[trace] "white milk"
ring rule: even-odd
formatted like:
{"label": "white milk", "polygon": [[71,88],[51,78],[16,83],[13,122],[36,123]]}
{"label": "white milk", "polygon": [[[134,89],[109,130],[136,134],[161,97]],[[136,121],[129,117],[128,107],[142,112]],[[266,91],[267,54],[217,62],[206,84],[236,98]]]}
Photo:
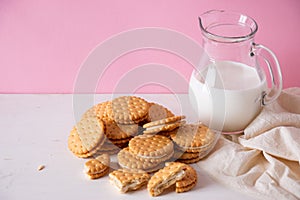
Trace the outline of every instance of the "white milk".
{"label": "white milk", "polygon": [[212,129],[221,130],[224,132],[235,132],[244,130],[247,125],[257,116],[261,109],[261,100],[263,91],[266,91],[267,85],[265,79],[261,81],[256,70],[253,68],[244,64],[230,61],[221,61],[207,67],[200,74],[194,71],[191,77],[189,93],[192,106],[196,109],[200,121],[201,121]]}

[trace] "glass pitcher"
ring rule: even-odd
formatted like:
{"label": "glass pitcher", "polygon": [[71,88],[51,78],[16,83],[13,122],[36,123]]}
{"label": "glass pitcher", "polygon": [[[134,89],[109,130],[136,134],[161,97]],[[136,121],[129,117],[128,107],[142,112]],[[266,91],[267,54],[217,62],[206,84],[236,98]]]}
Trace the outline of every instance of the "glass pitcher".
{"label": "glass pitcher", "polygon": [[[204,13],[199,18],[200,26],[203,39],[203,47],[208,56],[208,59],[203,59],[191,75],[189,87],[189,95],[191,104],[197,112],[198,118],[201,122],[213,129],[221,131],[224,133],[239,133],[243,131],[260,112],[263,106],[268,104],[275,100],[280,94],[282,87],[282,76],[278,60],[272,51],[262,45],[254,43],[254,37],[258,29],[256,21],[248,16],[235,12],[219,10],[213,10]],[[262,61],[266,61],[265,62],[266,73],[262,66]]]}

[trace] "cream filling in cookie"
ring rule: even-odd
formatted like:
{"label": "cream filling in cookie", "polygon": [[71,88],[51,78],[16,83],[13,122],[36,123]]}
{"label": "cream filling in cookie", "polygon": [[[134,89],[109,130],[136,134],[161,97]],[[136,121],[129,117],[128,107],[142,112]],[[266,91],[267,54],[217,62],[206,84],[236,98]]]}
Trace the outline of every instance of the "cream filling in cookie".
{"label": "cream filling in cookie", "polygon": [[161,154],[163,155],[152,156],[148,155],[150,156],[144,155],[137,155],[138,157],[148,159],[156,159],[167,158],[170,156],[167,154]]}
{"label": "cream filling in cookie", "polygon": [[160,194],[166,189],[172,185],[173,185],[177,182],[176,181],[180,180],[185,176],[185,172],[184,170],[180,170],[180,171],[172,176],[171,176],[164,180],[153,188],[152,193],[153,191],[154,196],[156,196]]}
{"label": "cream filling in cookie", "polygon": [[179,120],[180,121],[176,121],[162,124],[154,125],[150,127],[148,127],[145,129],[146,131],[157,130],[163,129],[163,128],[168,126],[173,125],[174,127],[168,129],[172,130],[181,125],[185,124],[186,122],[187,121],[183,121]]}
{"label": "cream filling in cookie", "polygon": [[85,165],[83,171],[85,174],[90,175],[95,175],[103,172],[107,169],[105,168],[103,169],[98,171],[92,172],[91,171],[90,167],[89,167]]}
{"label": "cream filling in cookie", "polygon": [[136,180],[132,180],[132,182],[125,185],[122,184],[120,180],[116,177],[114,176],[110,176],[110,179],[109,179],[111,183],[112,184],[116,187],[119,192],[125,193],[130,190],[135,190],[139,188],[143,183],[143,182]]}

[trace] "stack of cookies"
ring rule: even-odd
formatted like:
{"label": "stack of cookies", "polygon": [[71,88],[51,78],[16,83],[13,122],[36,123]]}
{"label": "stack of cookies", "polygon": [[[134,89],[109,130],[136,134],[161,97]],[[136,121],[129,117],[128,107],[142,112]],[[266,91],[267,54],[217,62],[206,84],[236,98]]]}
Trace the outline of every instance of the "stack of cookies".
{"label": "stack of cookies", "polygon": [[109,101],[97,104],[84,113],[80,121],[73,127],[68,140],[68,148],[78,157],[82,157],[84,158],[103,153],[113,154],[117,153],[121,149],[127,147],[129,140],[133,138],[133,136],[137,135],[139,131],[139,123],[148,119],[149,107],[148,102],[141,98],[133,96],[122,96]]}
{"label": "stack of cookies", "polygon": [[191,164],[197,162],[205,156],[211,150],[214,145],[216,136],[215,133],[202,124],[185,124],[176,130],[176,133],[171,133],[171,138],[175,145],[175,150],[174,159],[180,162]]}
{"label": "stack of cookies", "polygon": [[127,148],[122,149],[118,154],[118,160],[119,164],[122,168],[131,169],[143,170],[149,172],[157,171],[159,169],[163,166],[164,162],[171,158],[174,152],[174,146],[172,141],[168,138],[164,136],[160,135],[139,135],[130,140]]}
{"label": "stack of cookies", "polygon": [[[191,190],[197,184],[197,173],[189,164],[197,162],[205,156],[213,147],[216,141],[216,134],[203,124],[187,124],[185,120],[185,116],[176,116],[169,110],[163,106],[156,103],[151,103],[139,97],[131,96],[122,96],[109,101],[100,103],[87,110],[79,121],[71,130],[68,140],[68,149],[76,156],[82,158],[94,157],[85,163],[84,168],[84,173],[91,179],[97,179],[109,173],[110,159],[110,155],[117,154],[117,158],[118,166],[122,168],[110,173],[110,181],[122,192],[139,189],[146,184],[150,195],[155,196],[159,195],[167,188],[173,185],[175,186],[175,191],[179,193]],[[151,178],[150,173],[154,173]]]}
{"label": "stack of cookies", "polygon": [[[115,146],[115,149],[125,148],[128,144],[129,140],[134,136],[138,134],[139,128],[139,123],[143,121],[147,118],[149,107],[148,102],[141,98],[133,96],[123,96],[114,99],[109,103],[104,111],[105,115],[98,111],[96,116],[100,119],[103,120],[106,128],[105,134],[107,139],[104,147],[110,147]],[[110,152],[115,153],[115,150]]]}

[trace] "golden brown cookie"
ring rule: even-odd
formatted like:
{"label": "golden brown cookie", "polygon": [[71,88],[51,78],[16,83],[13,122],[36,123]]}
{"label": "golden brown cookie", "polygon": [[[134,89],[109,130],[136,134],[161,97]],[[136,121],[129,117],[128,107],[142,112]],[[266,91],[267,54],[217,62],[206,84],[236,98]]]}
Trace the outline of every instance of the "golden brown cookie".
{"label": "golden brown cookie", "polygon": [[108,154],[104,154],[97,157],[86,162],[84,166],[84,173],[91,179],[96,179],[101,177],[105,175],[109,172],[110,159]]}
{"label": "golden brown cookie", "polygon": [[129,148],[123,148],[118,154],[118,162],[119,164],[122,168],[131,169],[143,170],[148,172],[152,172],[157,170],[162,167],[161,165],[162,163],[170,158],[170,156],[165,157],[157,159],[145,158],[140,157],[133,154],[127,149]]}
{"label": "golden brown cookie", "polygon": [[78,157],[89,157],[88,153],[89,151],[83,146],[80,138],[78,134],[77,133],[76,127],[73,127],[68,138],[68,147],[71,152]]}
{"label": "golden brown cookie", "polygon": [[148,102],[143,99],[139,97],[133,96],[122,96],[112,100],[112,103],[110,107],[109,118],[113,119],[116,123],[121,124],[137,124],[142,121],[147,117],[149,107]]}
{"label": "golden brown cookie", "polygon": [[175,161],[187,164],[191,164],[199,162],[202,158],[199,156],[198,157],[189,159],[178,159]]}
{"label": "golden brown cookie", "polygon": [[122,124],[118,124],[113,120],[108,118],[104,118],[102,119],[103,121],[106,129],[105,132],[106,137],[113,140],[117,140],[126,139],[130,138],[134,136],[138,133],[138,124],[132,124],[126,125]]}
{"label": "golden brown cookie", "polygon": [[176,162],[166,163],[165,167],[161,169],[152,176],[147,185],[148,192],[149,192],[151,196],[157,196],[161,194],[165,189],[173,185],[178,181],[184,178],[185,174],[184,168],[185,170],[186,166],[186,165],[182,163]]}
{"label": "golden brown cookie", "polygon": [[205,150],[209,147],[212,146],[216,136],[214,132],[209,129],[205,126],[201,124],[185,124],[178,129],[176,134],[171,134],[171,138],[179,149],[183,151],[192,152],[201,152],[204,148]]}
{"label": "golden brown cookie", "polygon": [[102,144],[101,140],[96,147],[89,151],[86,147],[87,146],[83,144],[81,139],[76,128],[77,127],[73,127],[68,138],[68,147],[71,152],[76,156],[80,158],[87,158],[92,156],[97,153],[97,151],[101,148]]}
{"label": "golden brown cookie", "polygon": [[111,109],[110,111],[111,105],[111,101],[105,101],[107,102],[103,102],[95,105],[89,109],[83,114],[83,118],[86,117],[95,117],[95,116],[99,118],[100,119],[104,118],[108,118],[110,115]]}
{"label": "golden brown cookie", "polygon": [[194,159],[199,157],[199,153],[197,152],[184,152],[175,148],[174,155],[173,154],[173,159],[177,160],[178,159]]}
{"label": "golden brown cookie", "polygon": [[185,116],[171,116],[173,117],[164,118],[159,120],[153,121],[143,125],[143,128],[152,128],[156,126],[164,125],[173,123],[183,120],[181,119],[185,119]]}
{"label": "golden brown cookie", "polygon": [[[142,132],[145,134],[154,134],[162,132],[169,132],[174,130],[180,126],[186,123],[186,122],[182,120],[186,117],[184,116],[174,116],[166,118],[160,120],[154,121],[148,123],[143,125],[143,129],[144,128],[146,129]],[[164,134],[167,135],[169,134]]]}
{"label": "golden brown cookie", "polygon": [[163,106],[156,103],[149,103],[149,108],[147,118],[147,122],[150,122],[160,120],[166,118],[172,117],[175,115],[172,112]]}
{"label": "golden brown cookie", "polygon": [[128,146],[131,153],[143,158],[162,158],[167,156],[171,154],[173,154],[174,150],[173,142],[168,138],[164,136],[158,135],[139,135],[130,140]]}
{"label": "golden brown cookie", "polygon": [[119,169],[114,171],[109,174],[110,181],[120,192],[125,193],[128,191],[136,190],[147,184],[148,180],[150,179],[150,175],[147,173],[141,170],[133,170],[123,169]]}
{"label": "golden brown cookie", "polygon": [[82,145],[90,152],[95,149],[102,145],[104,142],[105,137],[104,132],[105,131],[103,122],[95,117],[83,117],[76,125],[76,127],[77,133],[80,138]]}
{"label": "golden brown cookie", "polygon": [[176,192],[179,193],[186,192],[190,190],[196,186],[197,182],[197,173],[195,169],[191,166],[187,165],[185,169],[185,177],[184,175],[183,179],[176,181]]}

